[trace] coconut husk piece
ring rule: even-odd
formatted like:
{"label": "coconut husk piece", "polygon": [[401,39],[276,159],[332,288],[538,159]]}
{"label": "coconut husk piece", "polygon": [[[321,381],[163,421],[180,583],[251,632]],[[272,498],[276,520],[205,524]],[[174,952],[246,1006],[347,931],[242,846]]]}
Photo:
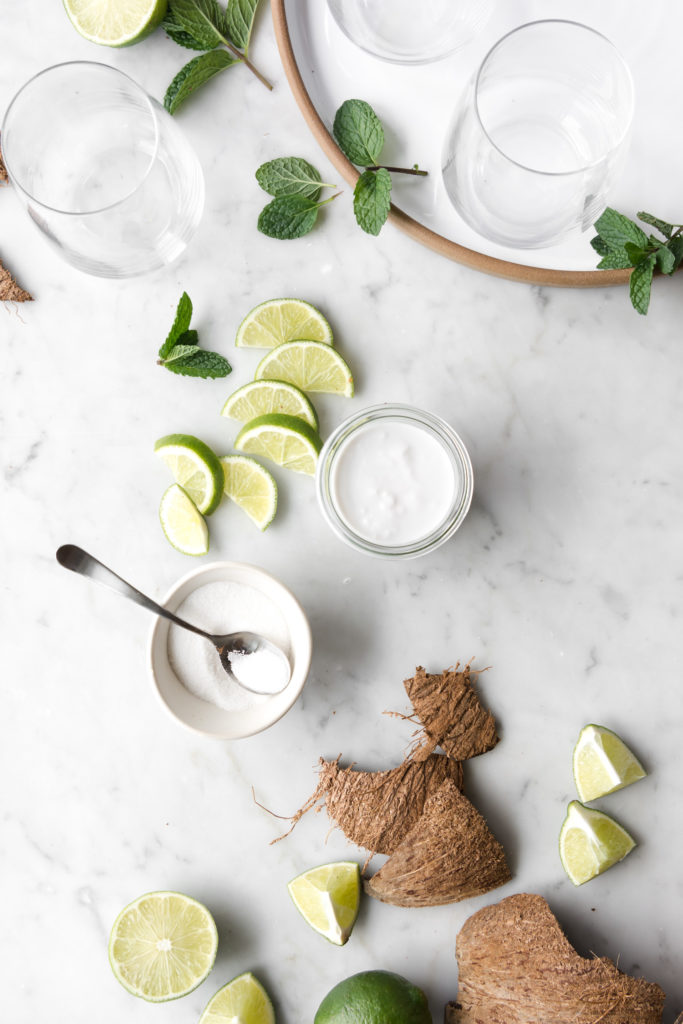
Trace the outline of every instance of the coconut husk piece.
{"label": "coconut husk piece", "polygon": [[0,302],[4,302],[8,301],[15,302],[19,302],[32,301],[32,296],[18,285],[12,276],[0,260]]}
{"label": "coconut husk piece", "polygon": [[457,938],[456,951],[459,973],[457,1002],[449,1003],[446,1009],[446,1024],[611,1024],[661,1024],[665,994],[658,985],[623,974],[608,958],[584,958],[577,953],[566,938],[546,901],[539,895],[517,894],[478,911],[466,921]]}
{"label": "coconut husk piece", "polygon": [[509,881],[511,877],[502,846],[494,837],[480,814],[450,779],[446,779],[435,794],[426,801],[423,813],[400,845],[375,875],[365,882],[365,891],[381,901],[400,906],[417,907],[447,904],[483,894]]}
{"label": "coconut husk piece", "polygon": [[419,735],[412,757],[418,760],[428,756],[439,745],[448,756],[461,761],[491,750],[499,741],[493,716],[482,705],[474,689],[476,673],[472,672],[468,663],[462,670],[458,665],[439,674],[428,674],[423,667],[417,667],[415,676],[403,682],[413,706],[415,714],[422,724],[424,732]]}
{"label": "coconut husk piece", "polygon": [[1,148],[0,149],[0,186],[3,186],[9,184],[9,179],[7,171],[3,160]]}
{"label": "coconut husk piece", "polygon": [[459,790],[463,785],[463,772],[461,763],[435,753],[421,763],[408,760],[390,770],[370,772],[355,769],[353,765],[342,769],[339,764],[340,757],[332,761],[320,760],[319,781],[315,791],[304,806],[292,817],[293,827],[304,814],[324,797],[328,817],[337,824],[349,840],[375,853],[391,854],[397,847],[421,815],[427,799],[436,792],[445,779],[451,779]]}

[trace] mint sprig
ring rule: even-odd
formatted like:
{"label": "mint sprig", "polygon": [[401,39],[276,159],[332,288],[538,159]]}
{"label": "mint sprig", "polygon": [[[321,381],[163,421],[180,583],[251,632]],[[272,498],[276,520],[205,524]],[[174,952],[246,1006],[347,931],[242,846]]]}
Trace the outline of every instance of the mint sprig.
{"label": "mint sprig", "polygon": [[598,233],[591,241],[592,247],[601,258],[597,269],[625,269],[633,267],[629,284],[630,298],[633,306],[642,316],[648,313],[653,278],[655,269],[670,277],[683,262],[683,225],[670,223],[643,211],[636,214],[639,220],[660,232],[663,237],[659,238],[653,234],[647,235],[635,222],[612,208],[608,207],[594,225]]}
{"label": "mint sprig", "polygon": [[309,233],[314,226],[317,219],[319,209],[336,198],[341,192],[325,200],[317,202],[303,195],[286,195],[277,197],[262,210],[259,216],[257,225],[260,232],[270,237],[278,239],[296,239]]}
{"label": "mint sprig", "polygon": [[229,0],[225,10],[217,0],[170,0],[162,25],[169,37],[180,46],[199,51],[205,51],[202,56],[195,57],[178,72],[166,91],[163,105],[173,114],[187,97],[220,72],[238,63],[244,64],[269,90],[272,86],[248,59],[248,47],[259,0]]}
{"label": "mint sprig", "polygon": [[388,216],[390,208],[390,200],[392,185],[391,174],[384,168],[380,168],[376,171],[366,170],[361,174],[354,189],[354,211],[357,222],[363,230],[372,235],[378,235]]}
{"label": "mint sprig", "polygon": [[220,354],[204,350],[199,345],[198,331],[189,328],[193,309],[192,303],[187,293],[183,292],[178,304],[173,324],[167,337],[159,350],[158,364],[177,374],[205,378],[219,378],[227,376],[232,369],[228,361]]}

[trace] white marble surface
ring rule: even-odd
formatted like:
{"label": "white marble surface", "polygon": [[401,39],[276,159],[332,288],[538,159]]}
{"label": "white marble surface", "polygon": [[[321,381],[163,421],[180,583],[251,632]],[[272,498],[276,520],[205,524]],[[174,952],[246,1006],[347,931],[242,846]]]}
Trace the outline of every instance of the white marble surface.
{"label": "white marble surface", "polygon": [[[203,161],[209,198],[200,231],[181,262],[149,278],[122,283],[87,279],[48,250],[8,190],[0,193],[0,254],[37,301],[20,309],[0,309],[2,488],[2,823],[0,883],[3,1013],[10,1020],[192,1023],[217,987],[242,970],[255,969],[274,996],[279,1024],[310,1022],[320,999],[342,976],[374,966],[396,970],[426,988],[436,1023],[456,990],[455,935],[471,911],[508,893],[531,890],[545,895],[579,949],[618,958],[620,967],[659,982],[668,993],[665,1024],[683,1007],[681,675],[683,362],[680,337],[681,280],[657,282],[649,317],[637,317],[623,292],[538,290],[477,275],[420,248],[389,226],[374,240],[355,227],[348,194],[329,209],[309,238],[288,244],[257,235],[254,222],[264,199],[252,177],[260,161],[299,152],[328,173],[283,80],[266,10],[258,26],[253,56],[277,85],[271,96],[241,68],[228,71],[178,116]],[[151,447],[167,431],[188,431],[227,451],[234,432],[218,415],[225,394],[252,374],[257,355],[231,348],[238,321],[256,302],[280,293],[304,296],[326,311],[357,378],[357,398],[319,400],[324,431],[349,412],[383,399],[412,402],[447,417],[468,442],[475,469],[475,501],[457,538],[429,558],[393,565],[352,553],[333,537],[318,514],[310,480],[280,473],[282,512],[263,537],[235,508],[220,509],[211,522],[211,558],[243,559],[265,567],[293,589],[309,612],[316,647],[309,681],[299,704],[266,734],[232,744],[202,740],[169,720],[154,697],[144,660],[150,624],[144,612],[59,570],[53,552],[65,540],[80,543],[156,596],[192,565],[167,545],[157,523],[157,503],[168,480]],[[401,680],[420,662],[435,670],[472,655],[483,668],[481,691],[500,722],[501,744],[469,767],[467,789],[509,851],[514,880],[497,893],[461,905],[406,911],[366,900],[350,944],[339,950],[309,931],[289,902],[285,881],[314,863],[357,854],[321,815],[309,815],[286,842],[268,846],[283,825],[256,807],[251,794],[278,813],[289,814],[309,796],[319,755],[344,757],[370,769],[396,764],[409,741],[410,727],[381,713],[407,707]],[[130,997],[111,976],[106,953],[107,933],[119,908],[144,891],[165,888],[187,891],[208,903],[220,927],[220,954],[211,978],[190,997],[158,1008]],[[640,843],[625,863],[577,891],[564,876],[555,845],[567,802],[574,794],[569,757],[580,727],[589,720],[611,725],[630,741],[651,772],[649,779],[602,802]],[[161,34],[130,50],[107,52],[78,39],[59,6],[6,0],[3,14],[13,36],[0,65],[0,110],[28,75],[56,60],[102,59],[125,69],[158,98],[185,55]],[[191,294],[204,343],[231,356],[235,371],[226,384],[176,378],[155,365],[155,354],[183,288]],[[671,174],[683,155],[672,132]]]}

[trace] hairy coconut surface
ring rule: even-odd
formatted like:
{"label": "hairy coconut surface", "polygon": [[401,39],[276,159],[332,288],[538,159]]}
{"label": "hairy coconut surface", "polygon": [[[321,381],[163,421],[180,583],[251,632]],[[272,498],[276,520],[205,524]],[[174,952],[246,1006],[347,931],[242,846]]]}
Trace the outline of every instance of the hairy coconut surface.
{"label": "hairy coconut surface", "polygon": [[2,152],[0,148],[0,186],[8,184],[9,180],[5,165],[2,156]]}
{"label": "hairy coconut surface", "polygon": [[661,1024],[665,994],[658,985],[623,974],[608,958],[584,958],[577,953],[566,938],[546,901],[539,895],[517,894],[478,911],[465,922],[457,938],[456,951],[459,973],[457,1001],[449,1003],[446,1009],[446,1024]]}
{"label": "hairy coconut surface", "polygon": [[429,674],[421,667],[417,667],[415,676],[403,682],[414,709],[424,728],[425,736],[420,740],[412,756],[417,760],[426,757],[439,745],[449,757],[462,761],[492,749],[498,741],[494,718],[482,705],[473,687],[473,681],[476,676],[467,664],[461,671],[457,666],[440,674]]}
{"label": "hairy coconut surface", "polygon": [[435,794],[426,801],[423,813],[403,841],[378,872],[365,882],[365,889],[372,896],[384,902],[411,907],[441,905],[483,894],[509,881],[511,877],[502,847],[489,830],[484,819],[450,779],[446,779]]}
{"label": "hairy coconut surface", "polygon": [[4,267],[0,260],[0,301],[6,301],[23,302],[32,300],[32,296],[18,285],[9,272]]}

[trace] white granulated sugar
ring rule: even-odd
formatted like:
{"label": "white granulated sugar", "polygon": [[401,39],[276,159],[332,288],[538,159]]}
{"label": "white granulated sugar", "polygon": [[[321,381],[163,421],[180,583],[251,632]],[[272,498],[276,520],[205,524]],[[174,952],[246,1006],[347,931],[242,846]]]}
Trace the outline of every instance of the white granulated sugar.
{"label": "white granulated sugar", "polygon": [[[284,616],[271,598],[252,586],[230,581],[221,581],[203,585],[192,592],[176,610],[178,616],[213,634],[248,631],[260,634],[280,647],[287,655],[291,655],[289,634]],[[238,711],[267,701],[270,697],[248,692],[227,675],[221,664],[218,653],[208,640],[172,624],[168,634],[168,655],[170,664],[181,683],[194,695],[225,710]]]}

